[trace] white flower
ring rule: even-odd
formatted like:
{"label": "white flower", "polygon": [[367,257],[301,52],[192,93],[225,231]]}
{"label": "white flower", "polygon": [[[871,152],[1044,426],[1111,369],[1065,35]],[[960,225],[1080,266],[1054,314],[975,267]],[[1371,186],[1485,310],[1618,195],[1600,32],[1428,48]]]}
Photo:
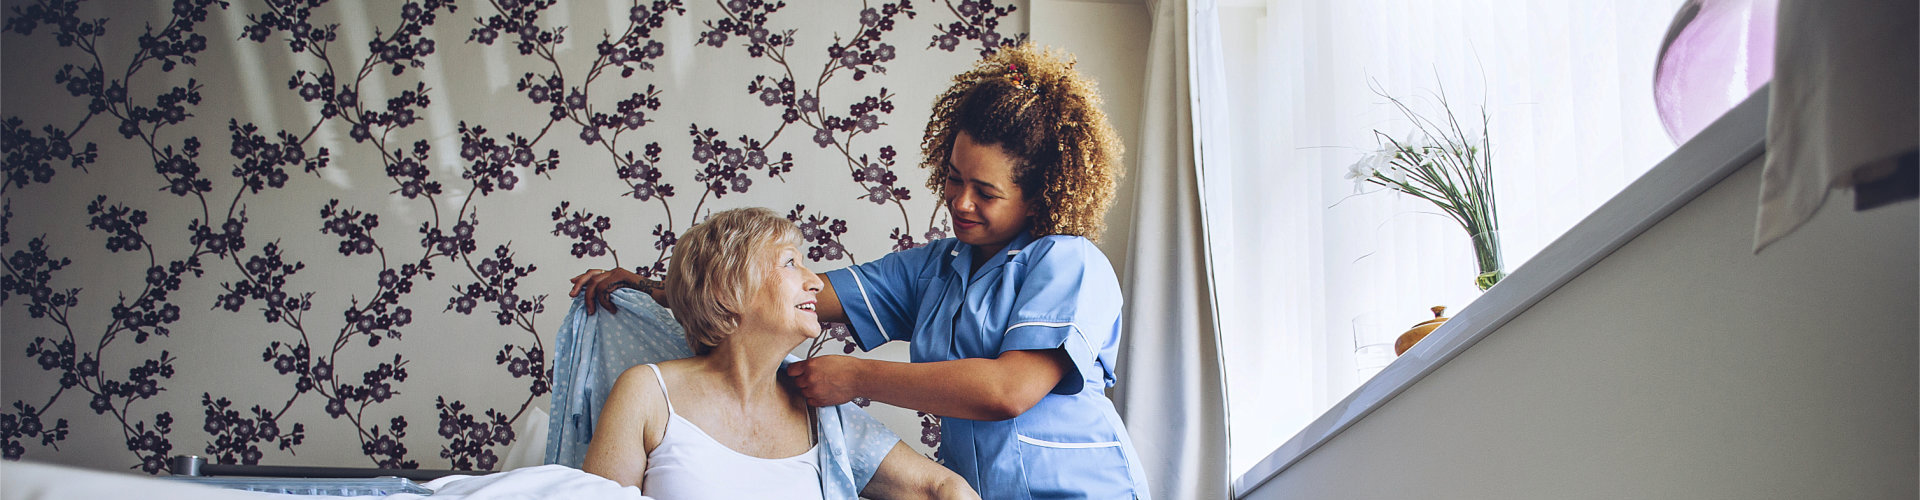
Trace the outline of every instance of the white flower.
{"label": "white flower", "polygon": [[1368,155],[1358,162],[1350,166],[1348,171],[1343,178],[1358,182],[1362,182],[1372,177],[1377,173],[1377,169],[1373,166],[1374,162],[1374,155]]}
{"label": "white flower", "polygon": [[1382,158],[1380,167],[1384,176],[1395,184],[1405,184],[1407,180],[1407,170],[1390,164],[1391,154],[1378,155]]}
{"label": "white flower", "polygon": [[1392,161],[1400,152],[1390,146],[1384,146],[1363,160],[1369,162],[1374,170],[1383,170],[1392,168]]}
{"label": "white flower", "polygon": [[1356,163],[1350,166],[1344,178],[1353,182],[1355,194],[1363,193],[1366,183],[1379,173],[1378,166],[1382,163],[1379,154],[1375,153],[1364,156]]}

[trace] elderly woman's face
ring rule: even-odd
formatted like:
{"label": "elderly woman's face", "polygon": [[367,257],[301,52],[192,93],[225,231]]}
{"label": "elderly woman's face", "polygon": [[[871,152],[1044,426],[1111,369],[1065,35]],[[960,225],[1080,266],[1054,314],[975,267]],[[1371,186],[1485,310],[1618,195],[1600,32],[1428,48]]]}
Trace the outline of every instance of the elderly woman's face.
{"label": "elderly woman's face", "polygon": [[782,245],[770,250],[765,258],[772,259],[770,270],[760,283],[758,290],[746,319],[766,325],[778,332],[798,332],[809,338],[818,336],[820,332],[819,319],[816,310],[816,297],[824,283],[800,262],[800,254],[796,246]]}

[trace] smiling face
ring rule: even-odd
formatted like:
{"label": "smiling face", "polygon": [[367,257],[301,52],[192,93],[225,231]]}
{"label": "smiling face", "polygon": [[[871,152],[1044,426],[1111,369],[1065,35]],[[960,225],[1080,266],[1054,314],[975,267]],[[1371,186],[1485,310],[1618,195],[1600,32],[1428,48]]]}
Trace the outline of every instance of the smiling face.
{"label": "smiling face", "polygon": [[753,330],[755,335],[773,333],[791,341],[784,335],[797,332],[801,337],[816,337],[820,329],[811,302],[823,283],[798,263],[799,246],[804,239],[790,220],[765,208],[741,208],[718,212],[683,233],[676,244],[665,282],[667,304],[686,331],[688,343],[695,355],[706,355],[739,330]]}
{"label": "smiling face", "polygon": [[944,188],[945,203],[952,217],[955,235],[960,241],[976,247],[976,257],[984,257],[1000,250],[1028,227],[1031,216],[1024,191],[1014,182],[1015,159],[998,145],[979,145],[967,132],[957,132],[948,162],[951,166]]}
{"label": "smiling face", "polygon": [[766,327],[771,331],[782,333],[794,332],[808,338],[818,337],[821,330],[816,308],[816,298],[823,286],[822,280],[800,263],[800,253],[795,245],[777,245],[773,248],[762,250],[767,265],[755,289],[751,304],[743,316],[743,323]]}

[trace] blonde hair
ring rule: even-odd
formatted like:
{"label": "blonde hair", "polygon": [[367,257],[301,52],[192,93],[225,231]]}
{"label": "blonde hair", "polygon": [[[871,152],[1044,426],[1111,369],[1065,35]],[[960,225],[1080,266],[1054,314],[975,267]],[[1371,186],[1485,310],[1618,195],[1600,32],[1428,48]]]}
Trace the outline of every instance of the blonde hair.
{"label": "blonde hair", "polygon": [[954,84],[936,100],[922,142],[924,165],[932,170],[927,186],[944,200],[945,181],[950,174],[949,158],[958,132],[965,132],[980,145],[998,145],[1015,159],[1014,182],[1021,187],[1032,214],[1029,229],[1034,236],[1075,235],[1098,241],[1121,173],[1123,146],[1100,107],[1101,101],[1094,82],[1075,71],[1072,57],[1056,50],[1041,49],[1029,43],[1005,48],[954,78]]}
{"label": "blonde hair", "polygon": [[716,213],[679,236],[667,270],[665,284],[667,304],[686,331],[688,344],[696,355],[706,355],[738,328],[743,311],[748,307],[762,280],[771,270],[770,250],[779,246],[798,245],[801,240],[800,232],[791,221],[765,208],[739,208]]}

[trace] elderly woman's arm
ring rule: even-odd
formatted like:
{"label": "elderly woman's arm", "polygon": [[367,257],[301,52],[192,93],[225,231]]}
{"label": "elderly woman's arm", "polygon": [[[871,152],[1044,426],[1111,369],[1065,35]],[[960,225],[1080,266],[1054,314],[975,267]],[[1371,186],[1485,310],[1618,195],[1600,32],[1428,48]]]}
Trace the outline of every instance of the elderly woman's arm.
{"label": "elderly woman's arm", "polygon": [[581,467],[584,471],[605,477],[624,486],[640,485],[646,471],[648,450],[657,440],[649,439],[656,413],[665,414],[661,402],[663,397],[650,369],[643,366],[635,366],[625,371],[610,390],[594,430],[594,434]]}
{"label": "elderly woman's arm", "polygon": [[914,452],[904,442],[897,442],[888,453],[861,494],[863,497],[888,500],[901,499],[956,499],[979,500],[979,496],[965,481],[952,471]]}

